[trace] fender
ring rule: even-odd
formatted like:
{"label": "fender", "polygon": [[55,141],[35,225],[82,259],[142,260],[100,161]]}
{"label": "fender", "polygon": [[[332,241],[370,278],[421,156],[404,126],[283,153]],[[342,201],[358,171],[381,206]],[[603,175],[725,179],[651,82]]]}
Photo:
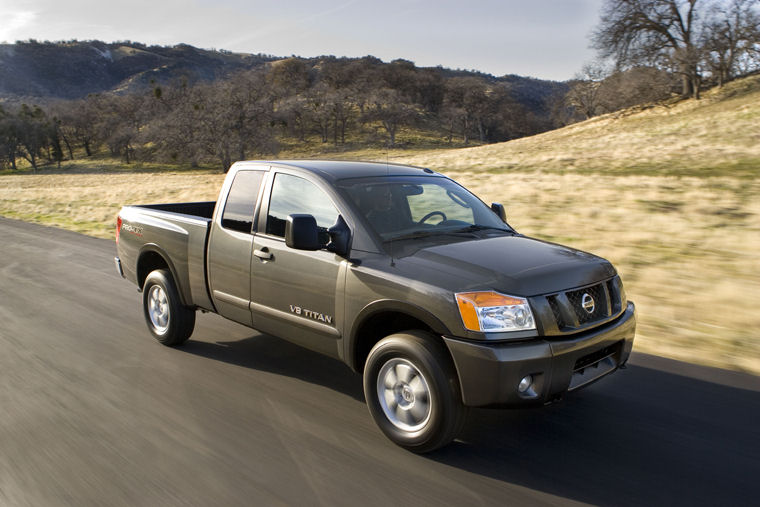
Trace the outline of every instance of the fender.
{"label": "fender", "polygon": [[[177,287],[181,302],[185,306],[193,306],[192,302],[187,300],[184,287],[182,281],[178,276],[178,272],[175,267],[168,254],[161,247],[154,243],[147,243],[141,248],[137,258],[136,267],[136,273],[139,273],[137,268],[146,253],[156,253],[161,257],[168,267],[172,275],[173,280]],[[144,278],[139,286],[139,291],[142,292],[144,282]]]}
{"label": "fender", "polygon": [[352,369],[358,371],[355,359],[357,336],[358,331],[367,320],[378,314],[385,312],[393,312],[405,314],[418,320],[424,323],[433,330],[433,332],[439,335],[449,335],[453,334],[449,330],[437,317],[427,310],[418,306],[404,301],[388,299],[374,301],[368,304],[354,317],[352,327],[345,342],[344,351],[347,362]]}

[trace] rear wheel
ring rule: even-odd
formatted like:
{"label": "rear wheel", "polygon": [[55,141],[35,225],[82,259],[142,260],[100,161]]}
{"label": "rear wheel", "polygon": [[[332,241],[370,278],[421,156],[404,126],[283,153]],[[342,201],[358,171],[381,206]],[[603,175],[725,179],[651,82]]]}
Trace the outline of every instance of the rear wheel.
{"label": "rear wheel", "polygon": [[176,286],[169,271],[161,268],[150,273],[146,279],[143,289],[143,306],[145,319],[150,331],[159,342],[168,346],[174,346],[182,344],[189,338],[193,331],[195,323],[195,311],[182,305],[179,296]]}
{"label": "rear wheel", "polygon": [[409,331],[388,336],[376,344],[370,352],[364,369],[364,392],[371,415],[384,434],[396,444],[417,453],[430,452],[447,444],[457,436],[463,426],[466,410],[462,403],[458,381],[451,359],[441,344],[436,341],[434,336],[420,331]]}

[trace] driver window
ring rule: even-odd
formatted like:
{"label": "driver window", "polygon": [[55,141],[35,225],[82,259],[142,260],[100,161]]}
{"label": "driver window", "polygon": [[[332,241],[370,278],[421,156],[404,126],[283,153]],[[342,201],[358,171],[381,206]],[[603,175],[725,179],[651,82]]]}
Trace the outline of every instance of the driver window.
{"label": "driver window", "polygon": [[275,177],[272,189],[265,233],[281,237],[285,237],[285,224],[289,214],[309,214],[314,216],[319,227],[325,230],[335,224],[339,213],[325,192],[312,183],[302,178],[279,172]]}

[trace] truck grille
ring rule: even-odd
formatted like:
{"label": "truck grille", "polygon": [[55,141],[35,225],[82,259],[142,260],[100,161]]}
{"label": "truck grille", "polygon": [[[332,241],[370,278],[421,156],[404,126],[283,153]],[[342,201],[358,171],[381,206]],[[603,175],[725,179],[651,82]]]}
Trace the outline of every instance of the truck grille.
{"label": "truck grille", "polygon": [[622,309],[621,292],[619,285],[619,279],[616,277],[607,281],[584,287],[545,296],[559,331],[563,333],[589,327],[607,320],[619,313]]}
{"label": "truck grille", "polygon": [[[606,294],[603,288],[603,284],[600,284],[584,289],[567,292],[565,294],[580,324],[584,324],[589,322],[593,322],[602,318],[609,316],[606,300]],[[593,310],[590,312],[583,307],[583,300],[586,295],[590,296],[593,303]]]}

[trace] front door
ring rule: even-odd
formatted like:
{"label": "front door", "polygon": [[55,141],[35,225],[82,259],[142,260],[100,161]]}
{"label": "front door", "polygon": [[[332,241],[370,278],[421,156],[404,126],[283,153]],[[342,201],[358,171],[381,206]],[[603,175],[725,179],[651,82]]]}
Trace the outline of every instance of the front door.
{"label": "front door", "polygon": [[303,178],[285,173],[278,173],[274,176],[265,224],[260,224],[253,240],[253,255],[251,265],[251,308],[254,327],[315,350],[335,356],[338,352],[336,340],[340,337],[343,284],[345,277],[345,260],[327,250],[305,251],[288,248],[284,241],[285,223],[288,215],[299,213],[312,214],[324,232],[335,223],[339,213],[327,194],[314,183]]}

